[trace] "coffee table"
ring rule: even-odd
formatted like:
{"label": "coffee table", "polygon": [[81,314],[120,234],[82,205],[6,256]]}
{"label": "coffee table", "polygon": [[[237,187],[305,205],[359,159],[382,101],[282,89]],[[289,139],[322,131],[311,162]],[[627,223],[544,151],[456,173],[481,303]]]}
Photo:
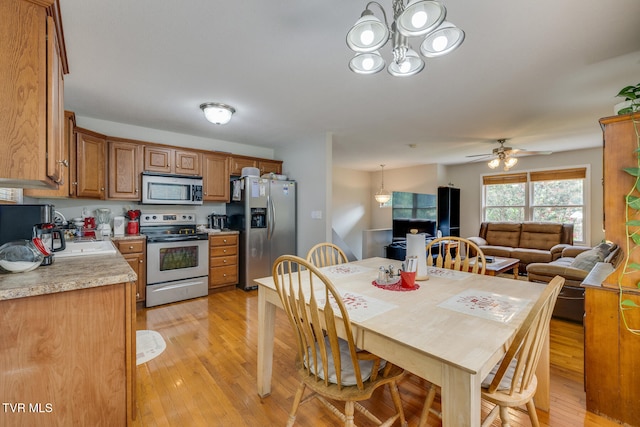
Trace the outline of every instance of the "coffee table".
{"label": "coffee table", "polygon": [[492,276],[506,272],[512,269],[513,271],[514,279],[518,279],[519,268],[519,264],[520,260],[515,258],[493,257],[494,261],[486,263],[485,274]]}

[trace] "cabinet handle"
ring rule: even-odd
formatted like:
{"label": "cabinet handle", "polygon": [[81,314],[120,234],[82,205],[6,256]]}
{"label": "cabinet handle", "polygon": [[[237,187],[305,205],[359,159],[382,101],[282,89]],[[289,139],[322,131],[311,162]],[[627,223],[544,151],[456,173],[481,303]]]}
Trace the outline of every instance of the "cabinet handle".
{"label": "cabinet handle", "polygon": [[224,258],[223,263],[227,263],[227,260],[225,259]]}
{"label": "cabinet handle", "polygon": [[225,249],[223,249],[223,253],[226,253],[228,251]]}
{"label": "cabinet handle", "polygon": [[136,299],[139,299],[140,297],[140,293],[138,293],[140,292],[136,293]]}
{"label": "cabinet handle", "polygon": [[69,161],[66,159],[62,160],[59,160],[58,163],[63,165],[65,167],[69,167]]}
{"label": "cabinet handle", "polygon": [[101,191],[105,191],[105,188],[103,187],[99,190]]}
{"label": "cabinet handle", "polygon": [[129,246],[129,249],[132,250],[133,248],[133,246]]}
{"label": "cabinet handle", "polygon": [[143,264],[141,263],[145,262],[141,259],[139,261],[139,263]]}
{"label": "cabinet handle", "polygon": [[227,243],[227,240],[225,239],[222,240],[224,241],[222,242]]}
{"label": "cabinet handle", "polygon": [[227,275],[226,272],[225,274],[224,272],[223,277],[225,277],[226,279]]}

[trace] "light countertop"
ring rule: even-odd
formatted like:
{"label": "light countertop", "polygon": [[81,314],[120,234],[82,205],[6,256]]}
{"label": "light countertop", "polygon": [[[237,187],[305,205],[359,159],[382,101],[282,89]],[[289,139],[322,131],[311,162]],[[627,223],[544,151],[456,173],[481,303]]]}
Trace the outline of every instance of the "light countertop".
{"label": "light countertop", "polygon": [[23,273],[0,273],[0,300],[6,300],[102,286],[138,280],[137,276],[119,252],[111,255],[84,256],[55,259],[52,265],[46,266],[41,266],[31,271]]}

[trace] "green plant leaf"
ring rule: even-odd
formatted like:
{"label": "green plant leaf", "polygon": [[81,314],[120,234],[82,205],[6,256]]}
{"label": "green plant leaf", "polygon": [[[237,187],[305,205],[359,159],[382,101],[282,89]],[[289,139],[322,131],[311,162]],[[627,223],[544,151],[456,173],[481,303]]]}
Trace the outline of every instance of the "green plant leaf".
{"label": "green plant leaf", "polygon": [[[627,266],[629,269],[640,270],[640,264],[638,263],[631,263]],[[640,283],[638,285],[640,288]]]}
{"label": "green plant leaf", "polygon": [[636,235],[637,234],[632,234],[631,237],[634,242],[636,245],[640,245],[640,236]]}
{"label": "green plant leaf", "polygon": [[626,196],[627,204],[630,208],[637,210],[640,210],[640,198],[636,196]]}
{"label": "green plant leaf", "polygon": [[631,220],[626,222],[626,225],[631,226],[640,226],[640,220]]}
{"label": "green plant leaf", "polygon": [[637,304],[633,301],[629,299],[627,299],[620,302],[621,306],[626,307],[640,308],[640,305]]}
{"label": "green plant leaf", "polygon": [[636,167],[634,168],[623,168],[624,171],[629,174],[636,177],[640,176],[640,167]]}

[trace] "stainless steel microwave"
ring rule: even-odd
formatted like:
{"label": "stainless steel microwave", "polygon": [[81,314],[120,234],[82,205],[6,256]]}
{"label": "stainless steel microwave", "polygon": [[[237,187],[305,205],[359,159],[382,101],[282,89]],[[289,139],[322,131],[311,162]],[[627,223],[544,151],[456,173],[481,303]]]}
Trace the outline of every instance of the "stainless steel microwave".
{"label": "stainless steel microwave", "polygon": [[195,176],[173,175],[144,172],[142,175],[142,204],[184,205],[201,205],[203,202],[203,179],[199,176]]}

